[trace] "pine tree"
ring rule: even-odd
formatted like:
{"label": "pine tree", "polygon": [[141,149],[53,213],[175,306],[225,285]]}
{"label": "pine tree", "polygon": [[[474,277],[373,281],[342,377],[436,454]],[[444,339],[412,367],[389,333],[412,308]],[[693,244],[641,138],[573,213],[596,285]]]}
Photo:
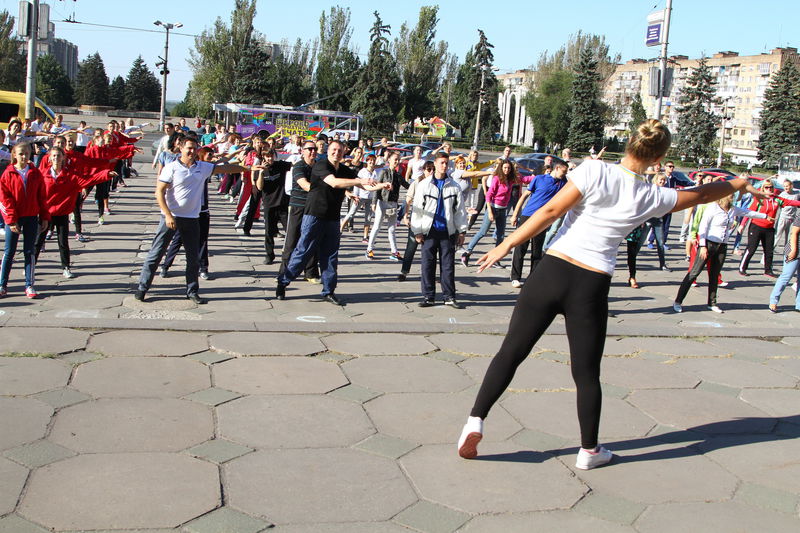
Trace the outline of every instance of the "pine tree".
{"label": "pine tree", "polygon": [[114,78],[109,87],[109,105],[114,107],[116,109],[125,109],[125,79],[119,75]]}
{"label": "pine tree", "polygon": [[[492,51],[493,45],[489,43],[483,31],[479,29],[479,42],[469,50],[459,70],[453,91],[454,125],[461,128],[462,135],[469,139],[474,137],[479,96],[483,101],[481,108],[480,131],[480,139],[485,141],[491,140],[500,127],[500,119],[498,107],[496,103],[498,99],[499,85],[492,69],[492,65],[494,60]],[[484,92],[481,96],[481,69],[484,70]]]}
{"label": "pine tree", "polygon": [[269,85],[264,78],[266,73],[270,66],[270,56],[262,42],[254,40],[251,44],[243,53],[240,61],[234,73],[234,81],[232,98],[234,102],[250,104],[280,103],[273,100]]}
{"label": "pine tree", "polygon": [[641,123],[642,124],[647,118],[647,114],[642,102],[641,96],[638,92],[634,97],[630,109],[631,119],[628,124],[628,128],[631,133],[635,131]]}
{"label": "pine tree", "polygon": [[358,82],[355,88],[352,105],[354,111],[363,115],[367,133],[372,134],[379,134],[393,131],[400,101],[400,78],[394,65],[393,59],[389,51],[387,36],[390,32],[390,26],[384,24],[378,12],[374,11],[375,21],[370,31],[371,44],[367,63],[361,71]]}
{"label": "pine tree", "polygon": [[161,84],[150,69],[149,69],[140,55],[134,62],[125,83],[125,107],[130,110],[149,111],[156,111],[160,110],[161,89]]}
{"label": "pine tree", "polygon": [[719,119],[711,110],[713,105],[721,103],[716,96],[715,82],[705,57],[701,57],[697,68],[692,71],[680,96],[679,101],[676,148],[681,154],[696,160],[703,158],[711,157]]}
{"label": "pine tree", "polygon": [[21,91],[25,90],[26,64],[26,59],[20,50],[21,41],[14,35],[14,18],[5,10],[0,12],[0,59],[0,90]]}
{"label": "pine tree", "polygon": [[773,77],[765,93],[763,106],[760,117],[760,136],[757,144],[759,157],[770,166],[776,166],[785,153],[797,153],[800,149],[800,74],[792,62],[787,62]]}
{"label": "pine tree", "polygon": [[599,83],[600,79],[597,69],[597,62],[588,48],[584,48],[581,53],[572,87],[572,110],[567,141],[567,145],[574,150],[587,151],[593,146],[597,147],[601,145],[603,140],[603,108],[601,104]]}
{"label": "pine tree", "polygon": [[71,106],[74,102],[73,90],[72,85],[62,66],[57,61],[53,56],[48,54],[37,58],[36,77],[36,86],[37,96],[49,104],[57,106]]}
{"label": "pine tree", "polygon": [[80,63],[75,86],[75,100],[78,105],[87,105],[104,106],[109,105],[109,82],[104,65],[98,52],[87,57],[84,61]]}

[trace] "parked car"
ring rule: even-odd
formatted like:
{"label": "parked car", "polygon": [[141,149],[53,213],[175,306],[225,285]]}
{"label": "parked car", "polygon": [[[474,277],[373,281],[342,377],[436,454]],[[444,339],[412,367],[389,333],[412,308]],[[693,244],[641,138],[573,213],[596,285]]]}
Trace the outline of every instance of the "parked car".
{"label": "parked car", "polygon": [[544,166],[544,161],[547,156],[552,157],[554,162],[564,162],[562,159],[551,154],[541,153],[532,153],[515,159],[517,166],[517,171],[521,179],[525,182],[528,177],[541,174]]}

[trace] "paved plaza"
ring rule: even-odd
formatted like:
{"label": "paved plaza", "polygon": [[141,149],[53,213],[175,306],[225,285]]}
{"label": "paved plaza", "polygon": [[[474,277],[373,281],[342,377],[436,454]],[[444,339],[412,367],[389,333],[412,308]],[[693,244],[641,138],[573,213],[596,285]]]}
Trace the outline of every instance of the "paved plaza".
{"label": "paved plaza", "polygon": [[132,290],[157,221],[152,174],[139,164],[141,175],[114,197],[106,225],[96,226],[96,212],[86,204],[87,244],[73,242],[75,279],[62,279],[54,240],[36,267],[41,300],[26,300],[20,265],[13,268],[8,297],[0,305],[0,533],[83,532],[291,533],[474,532],[794,532],[800,530],[800,315],[791,311],[789,290],[784,296],[782,314],[772,315],[765,304],[773,281],[762,276],[738,277],[729,258],[719,299],[723,315],[705,310],[705,275],[685,300],[684,313],[674,315],[670,306],[686,268],[678,249],[667,252],[673,273],[658,272],[655,251],[642,250],[639,291],[627,287],[623,269],[614,278],[602,378],[605,397],[600,441],[618,455],[610,465],[589,472],[574,469],[579,434],[563,319],[556,321],[519,370],[509,390],[490,413],[477,460],[458,459],[454,445],[486,367],[499,346],[516,294],[504,269],[457,268],[457,290],[467,309],[419,308],[418,267],[404,283],[396,282],[399,264],[389,260],[385,237],[378,239],[375,262],[365,260],[359,234],[344,234],[340,259],[340,307],[318,300],[320,286],[299,280],[288,288],[286,301],[274,300],[276,265],[263,265],[263,226],[256,225],[249,240],[232,231],[232,206],[212,194],[211,280],[200,282],[207,305],[197,306],[185,298],[181,259],[165,278],[157,277],[145,303],[134,300]]}

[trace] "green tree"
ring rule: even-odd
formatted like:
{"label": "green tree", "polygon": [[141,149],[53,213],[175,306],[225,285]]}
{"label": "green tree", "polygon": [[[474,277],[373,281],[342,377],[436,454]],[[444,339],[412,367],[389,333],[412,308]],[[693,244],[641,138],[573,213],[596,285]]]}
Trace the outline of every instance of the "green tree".
{"label": "green tree", "polygon": [[551,74],[558,71],[567,70],[574,71],[578,68],[583,50],[589,49],[597,63],[597,68],[601,81],[605,81],[614,71],[621,58],[620,54],[611,55],[609,46],[605,41],[605,36],[593,34],[584,34],[581,30],[571,35],[565,44],[553,53],[546,51],[541,54],[535,68],[537,75],[536,81],[543,81]]}
{"label": "green tree", "polygon": [[80,63],[75,85],[75,100],[78,105],[91,105],[104,106],[109,105],[109,80],[105,70],[104,64],[100,56],[97,52],[87,57],[82,63]]}
{"label": "green tree", "polygon": [[697,68],[693,70],[687,79],[679,100],[676,150],[692,159],[706,158],[711,156],[719,122],[719,117],[712,112],[712,107],[721,102],[716,96],[715,81],[707,64],[706,57],[701,57]]}
{"label": "green tree", "polygon": [[389,50],[389,42],[386,36],[390,34],[390,26],[383,23],[379,13],[374,11],[375,21],[370,31],[371,44],[367,62],[362,70],[355,88],[352,105],[354,111],[364,115],[366,130],[368,134],[379,134],[394,131],[394,127],[400,100],[400,78],[395,67],[394,61]]}
{"label": "green tree", "polygon": [[0,59],[0,90],[19,91],[25,91],[26,65],[26,59],[20,50],[21,41],[14,35],[14,18],[5,10],[0,12]]}
{"label": "green tree", "polygon": [[402,81],[401,110],[402,118],[408,120],[418,117],[429,117],[444,109],[439,105],[439,99],[442,73],[449,56],[446,41],[435,42],[439,6],[421,6],[416,26],[411,30],[405,22],[401,27],[399,34],[394,43],[393,49]]}
{"label": "green tree", "polygon": [[74,102],[73,90],[72,85],[62,66],[57,61],[53,56],[48,54],[37,58],[36,77],[36,95],[49,104],[57,106],[71,106]]}
{"label": "green tree", "polygon": [[319,40],[320,44],[315,77],[315,86],[318,99],[323,100],[319,103],[321,108],[348,111],[351,107],[352,93],[350,89],[355,86],[360,74],[361,65],[358,56],[350,46],[352,31],[350,25],[351,13],[349,8],[332,7],[327,15],[324,10],[320,18],[320,33]]}
{"label": "green tree", "polygon": [[634,97],[631,103],[630,110],[631,119],[628,123],[628,128],[631,133],[635,131],[641,123],[642,124],[647,118],[647,114],[642,102],[641,96],[638,92]]}
{"label": "green tree", "polygon": [[572,111],[567,141],[567,145],[573,149],[581,151],[589,150],[592,146],[599,147],[603,142],[603,118],[604,108],[601,104],[599,81],[599,75],[597,71],[597,62],[589,48],[583,48],[572,86]]}
{"label": "green tree", "polygon": [[[480,140],[489,141],[499,129],[500,120],[497,102],[499,89],[497,79],[492,69],[494,58],[491,50],[493,46],[486,37],[483,31],[479,29],[479,42],[466,53],[464,61],[460,66],[453,92],[453,104],[454,108],[453,121],[454,125],[461,128],[462,134],[469,139],[474,138],[478,103],[478,98],[482,99],[480,123]],[[484,88],[481,96],[481,79],[484,75]]]}
{"label": "green tree", "polygon": [[760,135],[757,143],[759,158],[764,161],[770,166],[776,166],[782,156],[787,153],[795,153],[800,151],[800,74],[792,62],[786,62],[772,79],[765,93],[763,106],[760,117]]}
{"label": "green tree", "polygon": [[[275,58],[265,73],[264,80],[272,95],[272,102],[282,105],[297,106],[310,102],[313,98],[313,91],[312,80],[313,68],[310,61],[310,50],[308,45],[303,45],[298,39],[291,56],[281,55]],[[281,48],[288,49],[288,43],[284,43]]]}
{"label": "green tree", "polygon": [[126,80],[125,87],[125,107],[130,110],[152,111],[156,111],[160,110],[161,89],[161,84],[154,74],[146,65],[140,55],[134,62]]}
{"label": "green tree", "polygon": [[112,81],[109,87],[109,105],[112,106],[116,109],[125,109],[125,80],[121,75],[117,75]]}
{"label": "green tree", "polygon": [[235,102],[251,104],[278,103],[273,102],[269,84],[265,82],[265,72],[270,66],[270,55],[262,42],[255,40],[244,52],[234,73],[234,81],[232,98]]}
{"label": "green tree", "polygon": [[229,26],[219,16],[215,21],[212,28],[204,30],[195,40],[195,47],[190,52],[189,64],[193,72],[193,78],[190,84],[190,91],[186,103],[196,114],[204,116],[209,114],[213,103],[231,102],[235,78],[234,73],[243,55],[250,46],[254,31],[252,22],[256,12],[256,0],[236,0]]}
{"label": "green tree", "polygon": [[526,110],[534,125],[536,138],[544,141],[545,144],[558,144],[562,146],[566,145],[568,130],[571,120],[573,73],[567,70],[560,70],[552,73],[542,81],[536,83],[533,91],[529,91],[523,99]]}

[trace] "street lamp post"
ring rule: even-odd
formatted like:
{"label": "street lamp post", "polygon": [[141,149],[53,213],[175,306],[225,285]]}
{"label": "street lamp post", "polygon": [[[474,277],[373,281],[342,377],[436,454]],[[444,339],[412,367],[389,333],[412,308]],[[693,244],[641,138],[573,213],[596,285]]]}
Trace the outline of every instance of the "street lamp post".
{"label": "street lamp post", "polygon": [[183,23],[166,23],[159,20],[155,20],[154,25],[161,26],[165,29],[166,34],[164,55],[160,63],[156,63],[157,68],[159,65],[162,69],[162,85],[160,111],[159,122],[159,129],[163,130],[166,119],[166,103],[167,77],[169,73],[168,66],[169,33],[171,29],[183,27]]}
{"label": "street lamp post", "polygon": [[490,69],[494,71],[500,70],[499,69],[490,65],[484,63],[484,64],[477,65],[481,70],[481,81],[478,104],[476,122],[475,131],[472,149],[477,151],[478,145],[480,129],[480,120],[482,108],[482,104],[485,97],[485,79],[486,71]]}

